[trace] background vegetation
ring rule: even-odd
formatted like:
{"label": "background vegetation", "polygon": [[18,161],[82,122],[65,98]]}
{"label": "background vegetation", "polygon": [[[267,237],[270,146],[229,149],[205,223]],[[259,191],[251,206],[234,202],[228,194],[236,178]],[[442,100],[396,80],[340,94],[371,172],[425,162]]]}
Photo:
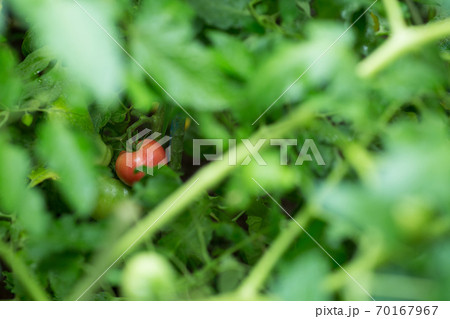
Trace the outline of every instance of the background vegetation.
{"label": "background vegetation", "polygon": [[[449,1],[440,0],[329,1],[319,0],[187,0],[143,1],[0,0],[0,298],[20,300],[123,300],[273,299],[293,300],[426,300],[450,298],[450,182],[449,107]],[[228,148],[228,138],[293,138],[300,140],[299,147],[289,146],[289,166],[279,166],[277,149],[266,147],[262,154],[269,166],[230,166],[222,160],[196,167],[191,164],[193,138],[221,138]],[[128,189],[117,180],[113,165],[127,138],[144,127],[172,136],[173,163]],[[309,161],[300,166],[293,165],[305,138],[313,138],[326,163],[325,167]],[[237,144],[238,164],[247,157],[247,149]],[[298,222],[335,259],[335,263],[299,226]],[[296,80],[295,84],[257,121],[253,122]],[[351,30],[340,36],[357,19]],[[181,110],[182,105],[193,119]],[[342,265],[351,277],[336,264]]]}

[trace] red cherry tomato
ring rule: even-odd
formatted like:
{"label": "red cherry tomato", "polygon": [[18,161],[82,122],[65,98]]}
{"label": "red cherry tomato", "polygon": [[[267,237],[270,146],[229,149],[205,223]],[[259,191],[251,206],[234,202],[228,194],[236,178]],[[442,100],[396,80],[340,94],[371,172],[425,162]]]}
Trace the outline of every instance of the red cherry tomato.
{"label": "red cherry tomato", "polygon": [[[164,148],[157,142],[151,139],[146,139],[138,145],[139,149],[135,152],[126,152],[122,151],[118,156],[115,167],[116,168],[116,172],[121,181],[127,185],[131,186],[140,180],[145,176],[145,167],[153,167],[159,164],[166,164],[167,160]],[[144,167],[144,171],[136,171],[136,169]]]}

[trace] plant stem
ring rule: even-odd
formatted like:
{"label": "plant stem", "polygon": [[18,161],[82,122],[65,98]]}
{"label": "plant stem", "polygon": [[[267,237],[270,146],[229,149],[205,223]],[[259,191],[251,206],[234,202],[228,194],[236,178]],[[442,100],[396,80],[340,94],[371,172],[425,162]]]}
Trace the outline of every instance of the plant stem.
{"label": "plant stem", "polygon": [[381,46],[373,53],[359,64],[357,68],[357,74],[363,78],[368,78],[373,76],[395,61],[400,57],[412,51],[416,50],[422,46],[450,35],[450,19],[440,21],[421,26],[414,27],[410,27],[394,34]]}
{"label": "plant stem", "polygon": [[185,124],[186,118],[180,114],[176,114],[172,122],[171,129],[171,146],[170,148],[171,152],[171,156],[169,164],[175,171],[179,172],[181,169],[181,164],[183,151],[183,147],[185,128]]}
{"label": "plant stem", "polygon": [[406,0],[406,3],[408,7],[411,14],[412,20],[415,25],[419,25],[423,24],[423,20],[421,16],[420,12],[412,0]]}
{"label": "plant stem", "polygon": [[386,10],[389,23],[394,34],[401,31],[406,28],[406,24],[404,20],[401,8],[397,0],[383,0],[384,5]]}
{"label": "plant stem", "polygon": [[152,124],[153,122],[153,121],[152,117],[148,117],[144,115],[141,115],[137,121],[128,127],[126,133],[123,135],[121,136],[127,136],[127,140],[128,139],[132,138],[133,134],[133,131],[139,127],[140,126],[146,124]]}
{"label": "plant stem", "polygon": [[0,122],[0,128],[8,121],[9,117],[9,112],[7,111],[2,111],[4,112],[0,112],[0,116],[3,116],[3,118]]}
{"label": "plant stem", "polygon": [[[300,234],[303,230],[294,222],[292,221],[288,224],[287,229],[282,230],[270,247],[268,251],[264,254],[258,262],[252,269],[249,275],[240,286],[237,291],[238,299],[251,300],[255,298],[255,296],[278,261],[281,258],[292,243]],[[298,223],[304,227],[307,227],[311,220],[310,210],[306,209],[307,210],[302,210],[294,216],[294,219],[300,221]]]}
{"label": "plant stem", "polygon": [[12,269],[14,274],[28,292],[33,300],[44,301],[48,301],[49,299],[46,293],[43,289],[38,282],[29,271],[27,267],[21,258],[15,254],[9,246],[2,241],[0,241],[0,256]]}

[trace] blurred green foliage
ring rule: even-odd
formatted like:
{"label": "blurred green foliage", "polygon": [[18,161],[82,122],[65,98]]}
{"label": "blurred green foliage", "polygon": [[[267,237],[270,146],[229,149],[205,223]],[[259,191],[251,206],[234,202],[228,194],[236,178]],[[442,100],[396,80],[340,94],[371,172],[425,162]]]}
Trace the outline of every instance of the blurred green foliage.
{"label": "blurred green foliage", "polygon": [[[402,49],[400,58],[390,60],[389,52],[380,58],[390,61],[365,78],[356,72],[362,60],[371,58],[393,33],[389,9],[380,1],[341,37],[343,33],[373,1],[243,0],[206,1],[202,0],[127,0],[113,1],[17,0],[0,2],[0,238],[27,268],[14,267],[0,251],[0,299],[30,300],[47,295],[52,299],[78,298],[76,286],[95,275],[95,266],[116,259],[123,251],[120,238],[140,239],[123,263],[117,263],[83,298],[95,300],[144,299],[203,299],[364,300],[370,298],[280,209],[277,202],[297,220],[309,220],[308,232],[377,300],[448,300],[450,280],[450,151],[448,123],[449,101],[449,9],[447,1],[413,1],[400,7],[407,25],[422,28],[444,20],[437,42],[424,37],[416,47]],[[117,185],[114,164],[128,137],[147,127],[169,136],[173,119],[187,118],[183,144],[171,151],[182,153],[181,169],[166,166],[129,189]],[[232,168],[219,164],[214,172],[206,175],[204,166],[192,166],[192,143],[195,138],[221,138],[227,148],[229,138],[241,139],[255,137],[298,139],[297,146],[288,146],[288,165],[280,166],[278,149],[270,146],[261,153],[268,166],[251,164]],[[178,217],[163,200],[187,185],[189,176],[200,176],[195,195],[185,191]],[[320,167],[315,161],[306,161],[300,166],[294,165],[306,139],[313,139],[326,164]],[[151,218],[159,206],[167,215],[154,217],[152,236],[141,236],[139,222]],[[312,114],[309,119],[295,126],[300,109]]]}

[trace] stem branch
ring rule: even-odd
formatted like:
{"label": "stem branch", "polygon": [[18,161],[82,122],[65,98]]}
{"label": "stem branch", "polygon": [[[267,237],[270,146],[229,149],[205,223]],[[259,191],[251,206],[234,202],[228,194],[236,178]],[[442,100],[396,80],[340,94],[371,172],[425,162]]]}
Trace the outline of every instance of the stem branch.
{"label": "stem branch", "polygon": [[373,53],[359,64],[357,68],[357,74],[363,78],[368,78],[373,76],[382,70],[402,56],[412,51],[416,50],[422,46],[434,41],[450,36],[450,19],[440,21],[421,26],[414,27],[410,27],[395,34],[391,37]]}
{"label": "stem branch", "polygon": [[[295,222],[292,221],[288,223],[287,229],[282,230],[265,254],[261,258],[258,262],[252,269],[248,277],[243,282],[238,289],[237,293],[239,299],[250,300],[254,298],[278,261],[284,254],[295,239],[301,234],[302,230]],[[294,216],[294,220],[299,220],[299,224],[306,228],[311,220],[310,210],[302,210]]]}
{"label": "stem branch", "polygon": [[2,241],[0,241],[0,256],[11,268],[17,278],[28,292],[33,300],[44,301],[48,301],[49,299],[46,293],[43,289],[38,282],[28,270],[27,266],[21,258],[15,254],[9,246]]}

